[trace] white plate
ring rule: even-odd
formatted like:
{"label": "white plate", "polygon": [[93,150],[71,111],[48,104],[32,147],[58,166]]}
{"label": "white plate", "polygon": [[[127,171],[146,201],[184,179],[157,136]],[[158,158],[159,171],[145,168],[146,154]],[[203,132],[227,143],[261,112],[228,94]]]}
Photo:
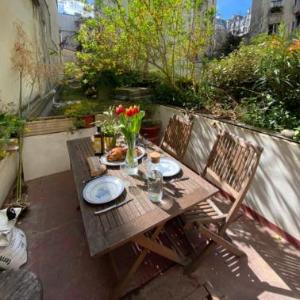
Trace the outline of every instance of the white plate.
{"label": "white plate", "polygon": [[161,157],[158,165],[156,168],[160,171],[164,178],[165,177],[171,177],[177,175],[181,170],[181,168],[179,164],[174,160],[170,158],[166,157]]}
{"label": "white plate", "polygon": [[83,198],[88,202],[92,204],[104,204],[109,202],[119,197],[123,193],[124,189],[124,184],[121,179],[114,176],[103,176],[90,181],[87,183],[83,190]]}
{"label": "white plate", "polygon": [[[111,162],[107,160],[107,154],[106,154],[100,157],[100,159],[101,163],[108,166],[120,166],[126,163],[124,162],[126,161],[123,161]],[[142,158],[145,154],[146,152],[144,148],[139,146],[137,147],[141,152],[141,153],[137,158],[138,160]]]}

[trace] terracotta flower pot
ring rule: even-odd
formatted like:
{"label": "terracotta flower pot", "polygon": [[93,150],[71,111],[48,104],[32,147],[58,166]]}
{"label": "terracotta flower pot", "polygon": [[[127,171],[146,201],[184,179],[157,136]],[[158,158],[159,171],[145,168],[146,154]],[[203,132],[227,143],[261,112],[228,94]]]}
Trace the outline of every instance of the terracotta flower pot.
{"label": "terracotta flower pot", "polygon": [[5,150],[8,152],[13,152],[18,150],[19,148],[18,142],[18,138],[11,138],[9,141],[8,145],[7,145]]}
{"label": "terracotta flower pot", "polygon": [[90,128],[94,126],[94,124],[91,124],[95,122],[95,115],[87,115],[82,117],[84,121],[84,128]]}
{"label": "terracotta flower pot", "polygon": [[161,126],[160,124],[146,125],[147,124],[143,125],[142,126],[140,133],[143,137],[147,139],[157,145],[159,144],[159,138],[160,134]]}

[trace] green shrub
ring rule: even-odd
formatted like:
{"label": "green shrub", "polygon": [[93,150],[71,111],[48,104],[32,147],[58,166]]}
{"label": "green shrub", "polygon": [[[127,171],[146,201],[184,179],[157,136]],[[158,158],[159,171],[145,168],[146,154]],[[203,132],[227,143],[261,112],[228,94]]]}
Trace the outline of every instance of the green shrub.
{"label": "green shrub", "polygon": [[206,105],[211,109],[217,104],[225,110],[230,109],[235,112],[237,118],[249,124],[260,127],[275,130],[280,130],[285,128],[292,129],[300,126],[300,99],[299,95],[300,91],[300,39],[289,39],[282,30],[279,35],[269,36],[262,35],[253,40],[249,45],[242,44],[240,48],[232,53],[227,57],[217,60],[215,60],[208,64],[200,84],[200,92],[204,98],[207,98]]}
{"label": "green shrub", "polygon": [[118,79],[118,85],[124,87],[135,87],[144,86],[144,80],[143,76],[140,72],[136,71],[126,71],[119,73],[117,77]]}
{"label": "green shrub", "polygon": [[25,123],[25,120],[13,114],[6,110],[6,109],[7,108],[2,106],[0,110],[0,160],[5,157],[6,153],[6,147],[9,143],[10,138],[18,138],[23,131]]}
{"label": "green shrub", "polygon": [[97,113],[99,108],[99,106],[96,102],[88,101],[83,101],[81,102],[72,104],[66,107],[64,111],[64,115],[70,117],[80,117],[89,115],[93,115]]}
{"label": "green shrub", "polygon": [[[300,33],[296,33],[293,38],[288,36],[282,26],[278,35],[261,35],[253,39],[249,44],[243,43],[235,50],[227,56],[219,59],[209,60],[205,55],[201,56],[201,71],[193,59],[193,76],[179,77],[180,70],[174,69],[171,77],[158,68],[151,68],[157,72],[146,72],[148,65],[144,64],[136,65],[127,63],[126,58],[135,62],[137,57],[131,56],[125,42],[122,56],[118,55],[119,47],[112,51],[102,34],[97,33],[101,28],[96,21],[88,21],[86,30],[81,30],[79,41],[84,45],[84,51],[77,53],[77,64],[69,64],[66,70],[80,80],[85,90],[91,91],[95,94],[96,88],[101,85],[114,87],[119,86],[143,86],[153,88],[153,101],[157,103],[174,105],[192,109],[206,109],[213,113],[221,116],[240,120],[251,125],[274,130],[295,129],[299,136],[300,119]],[[120,42],[116,34],[116,45]],[[111,31],[106,38],[111,39]]]}
{"label": "green shrub", "polygon": [[237,110],[240,120],[247,124],[262,128],[265,128],[274,130],[279,131],[285,128],[289,128],[293,129],[300,125],[299,120],[296,116],[286,109],[282,102],[276,102],[272,99],[271,95],[265,95],[266,98],[264,103],[263,101],[257,102],[257,98],[251,98],[244,100]]}
{"label": "green shrub", "polygon": [[193,84],[190,80],[180,79],[176,81],[176,86],[173,86],[167,83],[163,82],[156,83],[153,87],[153,101],[157,103],[164,104],[174,105],[187,108],[188,109],[201,109],[203,106],[202,96],[199,92],[199,88]]}

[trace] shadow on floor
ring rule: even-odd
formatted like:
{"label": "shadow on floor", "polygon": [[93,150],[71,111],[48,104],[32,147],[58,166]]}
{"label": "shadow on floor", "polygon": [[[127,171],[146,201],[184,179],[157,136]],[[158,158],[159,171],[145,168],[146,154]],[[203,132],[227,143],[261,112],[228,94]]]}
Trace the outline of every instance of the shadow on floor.
{"label": "shadow on floor", "polygon": [[[38,275],[42,281],[44,292],[44,299],[78,299],[83,300],[106,299],[116,280],[108,257],[91,258],[88,249],[71,172],[65,172],[29,182],[29,198],[31,202],[31,207],[18,226],[26,232],[29,246],[29,260],[25,267]],[[247,258],[238,259],[223,249],[219,248],[206,259],[202,266],[191,276],[184,276],[181,267],[177,266],[156,278],[144,287],[126,298],[131,299],[171,299],[201,299],[199,286],[204,282],[209,281],[215,289],[227,299],[300,299],[300,252],[282,240],[276,238],[267,230],[248,218],[243,217],[230,227],[228,234],[239,247],[247,253]]]}

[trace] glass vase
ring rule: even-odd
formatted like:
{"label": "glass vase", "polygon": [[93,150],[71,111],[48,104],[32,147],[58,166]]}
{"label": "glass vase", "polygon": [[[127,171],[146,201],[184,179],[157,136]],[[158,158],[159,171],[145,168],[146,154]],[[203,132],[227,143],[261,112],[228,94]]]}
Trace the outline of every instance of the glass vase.
{"label": "glass vase", "polygon": [[127,149],[126,157],[125,162],[125,168],[128,175],[137,175],[138,173],[138,160],[137,160],[135,148],[136,148],[136,134],[131,134],[126,137]]}

